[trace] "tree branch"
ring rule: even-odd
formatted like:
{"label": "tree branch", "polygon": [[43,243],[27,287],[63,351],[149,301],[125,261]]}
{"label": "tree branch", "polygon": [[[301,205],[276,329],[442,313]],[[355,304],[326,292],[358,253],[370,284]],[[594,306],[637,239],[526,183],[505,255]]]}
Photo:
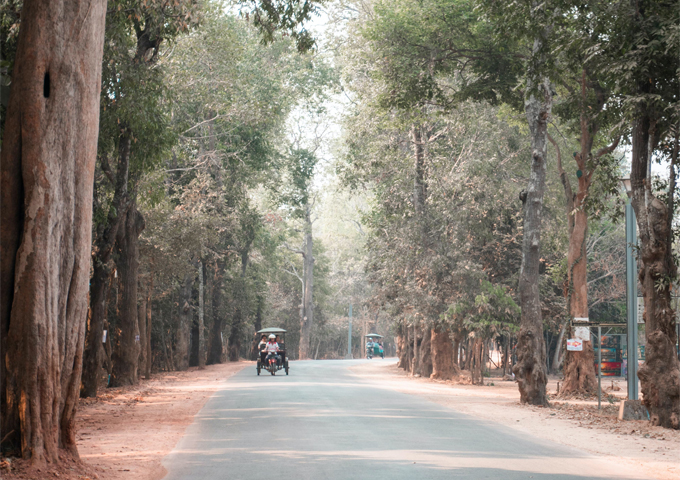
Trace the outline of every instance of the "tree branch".
{"label": "tree branch", "polygon": [[284,242],[282,246],[288,250],[294,253],[302,255],[304,257],[305,257],[305,253],[304,251],[300,249],[296,249],[291,247],[286,243]]}
{"label": "tree branch", "polygon": [[594,158],[598,159],[604,155],[610,153],[616,149],[620,141],[621,137],[620,135],[619,135],[612,144],[599,150]]}
{"label": "tree branch", "polygon": [[573,209],[573,193],[571,185],[567,175],[563,168],[561,155],[561,151],[557,143],[549,133],[548,138],[556,150],[557,154],[557,166],[560,177],[561,182],[563,185],[567,202],[567,208],[570,213]]}
{"label": "tree branch", "polygon": [[115,186],[116,182],[110,166],[108,160],[108,156],[104,155],[100,157],[100,164],[103,172],[111,184],[111,185]]}

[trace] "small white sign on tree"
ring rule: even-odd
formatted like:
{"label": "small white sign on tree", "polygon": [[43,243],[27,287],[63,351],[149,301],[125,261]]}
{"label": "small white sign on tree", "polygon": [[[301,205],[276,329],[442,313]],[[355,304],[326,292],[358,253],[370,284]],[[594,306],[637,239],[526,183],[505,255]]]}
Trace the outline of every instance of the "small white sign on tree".
{"label": "small white sign on tree", "polygon": [[574,339],[568,339],[567,342],[567,350],[570,351],[582,351],[583,349],[583,341],[580,339],[576,338]]}

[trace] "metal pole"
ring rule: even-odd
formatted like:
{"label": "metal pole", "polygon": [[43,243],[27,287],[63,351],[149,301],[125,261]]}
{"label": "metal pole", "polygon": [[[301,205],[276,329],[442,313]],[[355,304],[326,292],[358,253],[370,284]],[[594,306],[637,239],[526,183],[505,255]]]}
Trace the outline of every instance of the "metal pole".
{"label": "metal pole", "polygon": [[637,268],[633,248],[637,244],[636,231],[636,221],[634,211],[629,198],[626,204],[626,260],[627,282],[627,374],[628,400],[638,400],[638,381],[637,372],[638,368],[637,355],[638,351],[637,324]]}
{"label": "metal pole", "polygon": [[352,305],[350,302],[349,309],[349,318],[348,339],[348,350],[347,354],[346,359],[351,359],[353,358],[352,353]]}
{"label": "metal pole", "polygon": [[601,331],[601,326],[598,325],[598,410],[601,409],[601,384],[602,370],[601,368],[602,358]]}

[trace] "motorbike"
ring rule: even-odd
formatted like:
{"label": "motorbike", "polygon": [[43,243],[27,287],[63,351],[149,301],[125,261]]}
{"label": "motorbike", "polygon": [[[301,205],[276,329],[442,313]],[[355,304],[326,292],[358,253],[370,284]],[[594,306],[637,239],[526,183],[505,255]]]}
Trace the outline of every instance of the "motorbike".
{"label": "motorbike", "polygon": [[282,368],[279,363],[280,363],[280,357],[277,355],[271,355],[267,357],[267,364],[265,368],[272,374],[270,375],[275,375],[276,371],[280,370]]}

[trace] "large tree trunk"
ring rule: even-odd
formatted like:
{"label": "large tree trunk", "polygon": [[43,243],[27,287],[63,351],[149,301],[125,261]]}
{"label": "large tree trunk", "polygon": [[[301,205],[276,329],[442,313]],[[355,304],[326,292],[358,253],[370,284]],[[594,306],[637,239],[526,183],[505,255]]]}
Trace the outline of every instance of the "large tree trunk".
{"label": "large tree trunk", "polygon": [[[90,319],[87,334],[83,365],[83,376],[81,393],[82,397],[96,397],[98,388],[97,381],[101,369],[103,324],[106,317],[106,291],[109,285],[111,270],[110,260],[120,226],[126,217],[128,196],[128,184],[131,138],[130,131],[122,128],[118,146],[118,163],[116,173],[114,189],[114,196],[108,212],[106,222],[98,227],[92,251],[93,274],[90,281]],[[102,171],[113,181],[113,177],[106,157],[101,157]]]}
{"label": "large tree trunk", "polygon": [[179,371],[187,370],[189,366],[189,348],[190,332],[192,321],[192,314],[191,299],[194,276],[190,274],[186,274],[180,287],[179,304],[179,316],[178,327],[176,337],[175,358],[171,360]]}
{"label": "large tree trunk", "polygon": [[[579,184],[579,192],[576,196],[575,208],[570,215],[571,228],[567,258],[568,272],[568,305],[571,319],[588,318],[587,273],[586,239],[587,235],[587,215],[583,205],[587,191],[587,187],[582,189]],[[577,337],[582,339],[583,351],[567,351],[565,357],[564,380],[560,393],[562,395],[595,393],[597,388],[597,380],[594,363],[595,359],[593,346],[590,340],[590,333],[588,328],[571,328],[571,338]]]}
{"label": "large tree trunk", "polygon": [[412,341],[412,350],[413,352],[411,360],[410,371],[410,375],[414,376],[419,370],[419,360],[420,362],[419,347],[420,342],[419,339],[419,330],[415,322],[412,328],[411,343]]}
{"label": "large tree trunk", "polygon": [[74,419],[80,385],[83,347],[87,314],[87,297],[90,263],[93,177],[96,155],[104,23],[106,3],[100,0],[89,1],[71,0],[24,0],[0,163],[2,191],[1,195],[0,312],[1,359],[2,436],[21,445],[22,456],[37,464],[58,460],[58,448],[64,448],[76,455]]}
{"label": "large tree trunk", "polygon": [[212,310],[213,320],[210,337],[210,342],[207,365],[223,363],[223,322],[222,301],[222,293],[225,262],[221,259],[217,261],[213,282],[212,299]]}
{"label": "large tree trunk", "polygon": [[409,340],[409,330],[408,326],[402,323],[399,327],[399,332],[396,337],[398,362],[398,367],[406,371],[410,371],[411,365],[412,353],[411,344]]}
{"label": "large tree trunk", "polygon": [[138,238],[145,226],[144,218],[137,209],[134,199],[127,213],[125,221],[119,228],[117,240],[117,246],[118,256],[116,260],[117,270],[119,274],[120,296],[120,302],[119,335],[114,349],[113,360],[113,369],[111,381],[111,386],[115,387],[138,384],[139,357],[141,349],[138,315],[138,279],[139,257]]}
{"label": "large tree trunk", "polygon": [[[262,329],[262,324],[264,305],[264,297],[258,294],[256,298],[256,309],[254,323],[254,328],[255,332],[256,332]],[[257,347],[259,343],[260,338],[259,334],[255,333],[252,340],[251,349],[251,360],[257,360],[259,353]]]}
{"label": "large tree trunk", "polygon": [[141,377],[142,372],[146,372],[147,353],[146,349],[147,337],[147,321],[148,298],[146,294],[143,290],[144,285],[138,285],[138,291],[140,290],[143,292],[140,296],[138,307],[138,317],[140,352],[138,360],[138,376]]}
{"label": "large tree trunk", "polygon": [[[527,189],[522,195],[524,206],[524,231],[522,249],[522,260],[519,283],[521,314],[521,320],[517,351],[518,359],[513,369],[519,386],[521,402],[536,405],[547,405],[546,386],[547,382],[546,359],[546,350],[543,335],[543,326],[539,288],[540,245],[542,210],[546,173],[547,139],[547,123],[551,113],[552,101],[551,87],[548,79],[543,79],[539,82],[532,82],[531,73],[528,80],[525,108],[531,135],[531,175]],[[535,53],[542,47],[537,39],[534,49]]]}
{"label": "large tree trunk", "polygon": [[198,323],[198,365],[201,369],[205,368],[206,361],[204,331],[204,272],[203,263],[200,259],[198,263],[199,287]]}
{"label": "large tree trunk", "polygon": [[452,346],[452,342],[448,331],[439,325],[435,325],[431,332],[432,371],[430,378],[444,380],[448,380],[454,378],[459,374],[459,370],[454,362],[454,352]]}
{"label": "large tree trunk", "polygon": [[470,345],[470,368],[472,385],[483,385],[483,357],[484,343],[482,338],[474,337]]}
{"label": "large tree trunk", "polygon": [[314,265],[312,227],[311,214],[311,206],[307,204],[305,212],[305,240],[303,260],[304,264],[303,274],[304,280],[304,296],[303,301],[304,315],[301,322],[299,353],[299,359],[305,359],[309,358],[309,352],[312,326],[314,322],[313,317],[313,269]]}
{"label": "large tree trunk", "polygon": [[650,180],[647,176],[650,153],[654,150],[656,141],[649,132],[653,125],[648,112],[640,107],[637,118],[633,121],[631,182],[632,186],[632,204],[636,214],[639,233],[639,279],[642,287],[645,308],[644,315],[646,341],[645,362],[639,370],[643,401],[649,412],[651,424],[676,429],[680,428],[680,365],[675,350],[676,338],[675,313],[671,306],[670,286],[672,282],[667,281],[676,277],[677,271],[671,250],[672,238],[670,227],[672,213],[666,205],[653,194]]}
{"label": "large tree trunk", "polygon": [[422,335],[422,341],[419,350],[420,358],[418,364],[418,369],[417,373],[422,377],[429,378],[432,373],[433,367],[431,351],[431,329],[424,327],[421,331]]}
{"label": "large tree trunk", "polygon": [[90,297],[89,326],[86,337],[86,345],[83,358],[83,368],[81,388],[81,397],[97,397],[99,379],[101,374],[103,354],[103,333],[106,314],[108,292],[110,284],[110,269],[109,265],[95,264],[93,268],[93,274],[90,280]]}

